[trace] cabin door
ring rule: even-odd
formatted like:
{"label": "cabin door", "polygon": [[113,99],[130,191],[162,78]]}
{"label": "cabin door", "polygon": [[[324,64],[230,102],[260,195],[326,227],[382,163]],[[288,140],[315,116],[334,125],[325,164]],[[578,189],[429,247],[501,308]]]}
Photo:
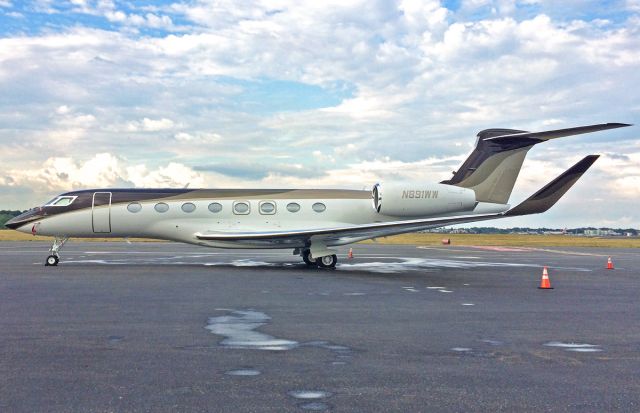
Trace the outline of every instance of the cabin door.
{"label": "cabin door", "polygon": [[111,233],[111,218],[110,211],[112,192],[96,192],[93,194],[92,213],[92,227],[94,233]]}

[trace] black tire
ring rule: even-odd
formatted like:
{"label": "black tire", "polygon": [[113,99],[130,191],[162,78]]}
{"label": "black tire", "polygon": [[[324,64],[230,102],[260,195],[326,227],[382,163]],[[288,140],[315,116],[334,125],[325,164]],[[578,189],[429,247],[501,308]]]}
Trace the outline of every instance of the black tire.
{"label": "black tire", "polygon": [[335,267],[337,263],[337,257],[334,253],[334,255],[330,255],[322,257],[316,259],[316,263],[319,267],[324,268],[335,268]]}
{"label": "black tire", "polygon": [[317,265],[315,261],[310,259],[310,250],[304,250],[302,254],[303,261],[304,261],[307,266],[315,266]]}
{"label": "black tire", "polygon": [[45,266],[57,266],[59,262],[59,257],[58,257],[55,255],[49,255],[46,260],[45,262]]}

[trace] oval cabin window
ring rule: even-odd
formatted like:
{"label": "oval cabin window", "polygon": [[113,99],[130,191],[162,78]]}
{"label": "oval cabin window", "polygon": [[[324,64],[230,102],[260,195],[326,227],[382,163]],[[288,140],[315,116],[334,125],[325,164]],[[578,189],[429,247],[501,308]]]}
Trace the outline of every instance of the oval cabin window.
{"label": "oval cabin window", "polygon": [[321,203],[315,203],[312,205],[312,209],[316,212],[321,213],[319,212],[323,212],[327,209],[326,208],[325,204]]}
{"label": "oval cabin window", "polygon": [[154,207],[154,208],[157,212],[162,213],[166,212],[170,209],[169,208],[168,204],[164,203],[160,202],[162,203],[157,203]]}
{"label": "oval cabin window", "polygon": [[261,214],[275,214],[276,208],[276,207],[274,203],[270,201],[264,201],[260,203],[260,210]]}
{"label": "oval cabin window", "polygon": [[248,214],[250,210],[249,204],[245,202],[236,202],[233,207],[234,213],[244,215],[244,214]]}
{"label": "oval cabin window", "polygon": [[184,203],[181,207],[182,211],[187,212],[185,213],[190,213],[194,211],[195,211],[196,207],[195,204],[188,202],[186,203]]}
{"label": "oval cabin window", "polygon": [[137,202],[132,202],[128,204],[127,209],[130,212],[135,213],[139,212],[142,208],[141,204]]}
{"label": "oval cabin window", "polygon": [[290,203],[286,207],[288,211],[293,213],[298,212],[301,208],[299,204],[294,202]]}
{"label": "oval cabin window", "polygon": [[217,213],[221,212],[223,208],[221,204],[216,202],[215,202],[208,204],[208,210],[213,213]]}

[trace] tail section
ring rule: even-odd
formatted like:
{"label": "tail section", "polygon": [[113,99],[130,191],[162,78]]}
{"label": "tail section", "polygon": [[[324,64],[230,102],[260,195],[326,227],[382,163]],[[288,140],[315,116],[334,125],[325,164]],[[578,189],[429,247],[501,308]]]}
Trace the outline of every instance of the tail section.
{"label": "tail section", "polygon": [[441,183],[473,189],[476,194],[476,201],[503,204],[507,204],[527,153],[534,145],[551,139],[622,127],[631,126],[627,124],[617,123],[608,123],[571,128],[539,132],[531,132],[508,129],[487,129],[478,133],[476,146],[472,152],[452,178]]}

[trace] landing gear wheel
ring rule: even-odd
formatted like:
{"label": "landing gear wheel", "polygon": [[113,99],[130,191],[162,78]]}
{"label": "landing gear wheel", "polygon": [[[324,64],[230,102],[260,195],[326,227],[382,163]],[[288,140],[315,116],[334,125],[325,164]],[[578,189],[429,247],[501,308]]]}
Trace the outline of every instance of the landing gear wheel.
{"label": "landing gear wheel", "polygon": [[59,257],[55,255],[49,255],[46,260],[45,262],[45,266],[57,266],[57,265],[59,262]]}
{"label": "landing gear wheel", "polygon": [[307,266],[315,266],[317,265],[315,261],[310,258],[310,250],[305,250],[302,252],[302,256],[303,260]]}
{"label": "landing gear wheel", "polygon": [[50,249],[49,250],[50,254],[47,258],[45,262],[45,266],[56,266],[59,262],[59,251],[64,245],[69,238],[66,236],[56,236]]}
{"label": "landing gear wheel", "polygon": [[318,258],[316,260],[317,265],[322,268],[335,268],[335,267],[337,263],[337,257],[334,253],[334,255],[329,255]]}

